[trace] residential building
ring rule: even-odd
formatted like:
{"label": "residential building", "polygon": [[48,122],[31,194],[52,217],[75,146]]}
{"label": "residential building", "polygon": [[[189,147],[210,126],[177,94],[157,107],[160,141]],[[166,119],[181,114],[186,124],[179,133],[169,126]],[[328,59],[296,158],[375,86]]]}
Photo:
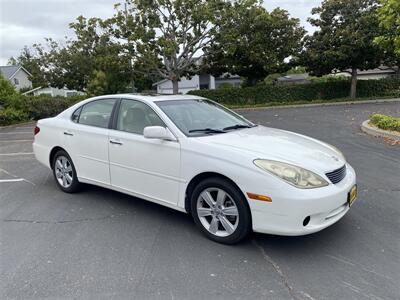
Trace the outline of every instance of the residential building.
{"label": "residential building", "polygon": [[16,90],[20,91],[19,90],[28,88],[32,88],[32,83],[30,79],[28,79],[32,76],[24,67],[17,65],[13,66],[0,66],[0,73],[15,86]]}
{"label": "residential building", "polygon": [[66,88],[61,89],[52,87],[38,87],[36,88],[31,90],[24,93],[24,95],[32,95],[36,96],[41,95],[48,95],[53,97],[56,96],[68,97],[80,95],[84,95],[84,93],[80,91],[75,90],[71,90]]}
{"label": "residential building", "polygon": [[[385,78],[389,76],[397,74],[399,72],[398,67],[392,67],[394,68],[383,66],[381,66],[381,67],[373,69],[365,70],[357,70],[357,78],[360,80],[378,79]],[[351,77],[351,71],[350,69],[343,72],[337,72],[332,75],[339,76]]]}
{"label": "residential building", "polygon": [[[222,85],[230,84],[234,87],[239,87],[242,82],[240,76],[226,74],[220,77],[215,77],[209,74],[198,74],[200,75],[195,75],[190,78],[182,77],[178,84],[178,93],[185,94],[192,90],[209,89],[215,89]],[[156,89],[158,94],[172,94],[173,90],[172,81],[165,79],[152,84]]]}

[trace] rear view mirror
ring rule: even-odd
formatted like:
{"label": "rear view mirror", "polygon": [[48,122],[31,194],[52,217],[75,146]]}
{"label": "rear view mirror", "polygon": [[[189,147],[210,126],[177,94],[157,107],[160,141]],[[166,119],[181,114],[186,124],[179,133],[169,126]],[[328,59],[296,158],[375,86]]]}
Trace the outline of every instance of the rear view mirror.
{"label": "rear view mirror", "polygon": [[144,132],[143,133],[145,138],[154,139],[158,139],[172,141],[176,141],[176,140],[175,136],[171,133],[169,129],[161,126],[149,126],[144,128]]}

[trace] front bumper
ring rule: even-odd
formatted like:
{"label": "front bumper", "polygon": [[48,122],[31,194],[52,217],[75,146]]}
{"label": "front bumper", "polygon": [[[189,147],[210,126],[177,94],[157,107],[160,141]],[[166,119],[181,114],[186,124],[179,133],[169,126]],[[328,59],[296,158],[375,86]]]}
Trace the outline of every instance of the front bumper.
{"label": "front bumper", "polygon": [[[321,230],[339,221],[349,210],[347,199],[349,192],[356,182],[356,175],[353,168],[347,163],[347,172],[345,178],[337,184],[331,184],[326,187],[314,189],[304,190],[289,186],[283,190],[279,190],[258,189],[259,193],[271,197],[272,201],[271,203],[248,199],[249,205],[251,210],[253,223],[253,230],[257,232],[280,235],[294,236],[310,234]],[[307,217],[309,217],[309,222],[304,222]]]}

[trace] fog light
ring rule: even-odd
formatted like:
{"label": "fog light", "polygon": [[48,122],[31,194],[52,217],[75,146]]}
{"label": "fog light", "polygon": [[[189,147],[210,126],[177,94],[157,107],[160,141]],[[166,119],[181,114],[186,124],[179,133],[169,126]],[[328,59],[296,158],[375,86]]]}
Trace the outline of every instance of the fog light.
{"label": "fog light", "polygon": [[303,226],[307,226],[309,224],[310,220],[310,216],[307,216],[303,221]]}

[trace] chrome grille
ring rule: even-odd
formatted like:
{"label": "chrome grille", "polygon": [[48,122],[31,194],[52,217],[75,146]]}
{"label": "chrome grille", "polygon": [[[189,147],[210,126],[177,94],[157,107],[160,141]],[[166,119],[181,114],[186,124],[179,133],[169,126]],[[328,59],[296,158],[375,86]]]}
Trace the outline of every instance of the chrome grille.
{"label": "chrome grille", "polygon": [[344,166],[338,169],[328,173],[326,173],[326,175],[333,184],[336,184],[340,182],[346,175],[346,167],[344,164]]}

